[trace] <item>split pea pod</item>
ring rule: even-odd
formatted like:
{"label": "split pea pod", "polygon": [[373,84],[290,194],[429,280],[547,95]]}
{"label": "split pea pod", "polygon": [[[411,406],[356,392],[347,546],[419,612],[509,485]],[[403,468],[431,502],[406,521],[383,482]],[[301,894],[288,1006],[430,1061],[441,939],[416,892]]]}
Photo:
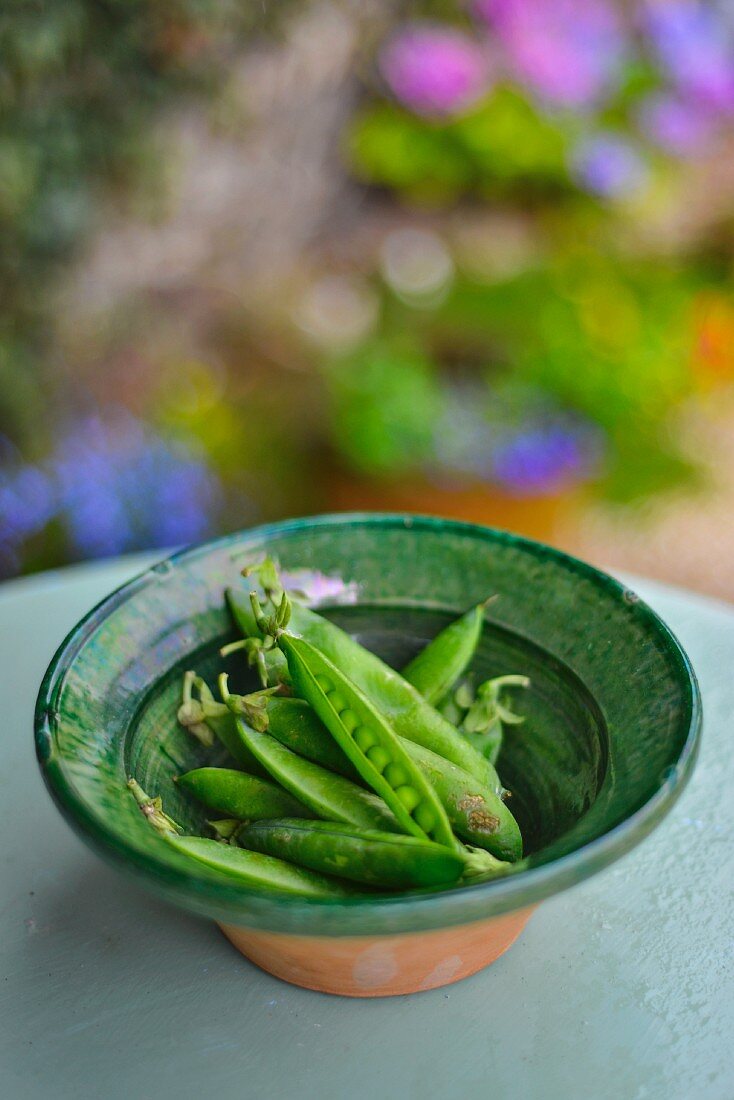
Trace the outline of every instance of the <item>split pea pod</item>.
{"label": "split pea pod", "polygon": [[[503,789],[494,766],[471,746],[452,725],[429,704],[411,684],[348,634],[322,616],[300,604],[293,603],[289,629],[292,634],[299,636],[316,648],[358,687],[387,720],[397,734],[422,745],[467,771],[489,788],[501,794]],[[248,635],[258,634],[258,629],[250,603],[248,591],[230,589],[227,593],[228,604],[240,628]]]}
{"label": "split pea pod", "polygon": [[396,734],[360,689],[336,668],[334,664],[307,641],[284,633],[279,636],[278,644],[286,656],[294,687],[311,706],[367,783],[382,797],[406,832],[451,847],[457,845],[447,816],[433,789],[413,762]]}
{"label": "split pea pod", "polygon": [[481,634],[486,603],[483,602],[470,610],[447,626],[402,670],[402,676],[410,684],[432,705],[438,704],[446,695],[463,674],[474,656]]}
{"label": "split pea pod", "polygon": [[[314,812],[318,817],[348,823],[363,828],[398,832],[401,828],[387,805],[371,791],[367,791],[341,776],[334,774],[291,751],[269,734],[254,730],[240,716],[235,717],[235,730],[242,741],[272,777],[295,798]],[[230,706],[236,707],[237,696],[229,695],[226,684],[226,676],[221,676],[222,695]]]}
{"label": "split pea pod", "polygon": [[205,867],[235,885],[260,888],[283,893],[318,898],[340,898],[355,896],[355,887],[304,868],[295,866],[283,860],[257,852],[248,851],[210,839],[180,834],[180,827],[163,812],[160,797],[150,798],[134,779],[128,779],[128,786],[147,821],[170,846],[191,860],[194,864]]}
{"label": "split pea pod", "polygon": [[339,876],[352,881],[390,889],[401,889],[456,884],[464,870],[465,862],[459,852],[417,837],[356,828],[342,823],[326,821],[303,822],[297,819],[253,822],[238,832],[238,843],[249,849],[292,862],[315,871]]}
{"label": "split pea pod", "polygon": [[287,791],[271,782],[229,768],[202,767],[188,772],[177,778],[177,784],[211,809],[243,822],[270,818],[291,817],[311,818],[315,815],[311,810]]}
{"label": "split pea pod", "polygon": [[[522,841],[519,828],[509,808],[494,791],[485,787],[468,773],[416,743],[401,738],[403,747],[431,784],[445,810],[453,830],[463,841],[484,849],[505,860],[514,861],[522,856]],[[336,743],[309,704],[293,698],[278,698],[271,701],[268,708],[270,718],[269,733],[289,748],[322,766],[348,774],[345,765],[360,779],[356,769]]]}

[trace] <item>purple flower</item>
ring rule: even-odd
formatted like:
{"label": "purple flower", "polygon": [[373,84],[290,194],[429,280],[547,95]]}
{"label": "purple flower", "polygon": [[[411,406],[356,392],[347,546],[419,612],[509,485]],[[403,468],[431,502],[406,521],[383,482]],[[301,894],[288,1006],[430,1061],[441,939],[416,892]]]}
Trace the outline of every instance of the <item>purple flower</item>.
{"label": "purple flower", "polygon": [[502,486],[516,495],[525,496],[544,495],[558,491],[568,484],[589,475],[597,458],[595,440],[576,426],[550,425],[527,428],[496,447],[494,458],[494,478]]}
{"label": "purple flower", "polygon": [[571,174],[585,190],[602,197],[625,197],[640,189],[647,179],[647,168],[644,161],[636,149],[626,138],[611,132],[602,132],[580,142],[574,151],[571,166]]}
{"label": "purple flower", "polygon": [[71,550],[85,557],[100,557],[146,547],[163,547],[195,541],[209,534],[219,507],[221,491],[217,479],[200,456],[182,443],[162,438],[125,411],[117,408],[104,417],[96,415],[82,419],[64,433],[42,469],[22,464],[16,459],[0,472],[0,566],[7,571],[18,568],[23,542],[54,520],[65,530]]}
{"label": "purple flower", "polygon": [[482,46],[466,34],[454,29],[431,24],[413,24],[399,31],[382,49],[379,62],[381,72],[395,97],[411,110],[426,117],[458,114],[469,107],[480,98],[490,85],[490,76],[487,56]]}
{"label": "purple flower", "polygon": [[734,54],[731,31],[715,5],[694,0],[648,0],[643,15],[643,24],[659,61],[681,92],[697,99],[700,103],[716,110],[729,111],[734,109]]}
{"label": "purple flower", "polygon": [[621,65],[626,53],[626,41],[618,12],[608,0],[476,0],[474,7],[476,14],[492,27],[504,48],[509,66],[517,78],[548,104],[569,108],[579,108],[596,104],[618,83]]}
{"label": "purple flower", "polygon": [[702,152],[709,146],[716,133],[717,121],[710,111],[693,102],[683,100],[673,95],[655,94],[646,98],[640,106],[638,114],[641,128],[648,138],[668,153],[682,157]]}

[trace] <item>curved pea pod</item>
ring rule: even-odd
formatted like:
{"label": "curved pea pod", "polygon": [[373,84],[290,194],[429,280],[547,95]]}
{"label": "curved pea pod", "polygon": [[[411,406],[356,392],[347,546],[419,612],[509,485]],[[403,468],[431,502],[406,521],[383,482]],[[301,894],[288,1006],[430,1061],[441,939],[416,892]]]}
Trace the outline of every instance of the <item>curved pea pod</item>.
{"label": "curved pea pod", "polygon": [[[494,766],[471,746],[452,725],[429,704],[412,685],[375,655],[360,645],[355,639],[325,618],[300,604],[293,603],[289,631],[310,643],[317,649],[360,689],[391,725],[396,733],[429,749],[472,774],[486,786],[501,794],[503,789]],[[249,594],[245,589],[228,591],[228,603],[238,622],[250,635],[258,632],[249,602]]]}
{"label": "curved pea pod", "polygon": [[420,838],[371,830],[360,830],[342,823],[326,821],[306,822],[286,819],[278,821],[261,821],[246,826],[238,833],[238,842],[246,848],[283,859],[313,870],[342,877],[360,883],[392,889],[404,889],[451,884],[458,882],[465,868],[465,861],[459,852]]}
{"label": "curved pea pod", "polygon": [[345,822],[364,828],[399,832],[399,824],[384,802],[372,793],[292,752],[269,734],[257,732],[238,717],[235,724],[238,735],[272,777],[294,797],[314,812],[318,817]]}
{"label": "curved pea pod", "polygon": [[282,633],[277,641],[286,656],[294,687],[311,706],[367,783],[382,797],[406,832],[451,847],[457,843],[445,812],[433,789],[413,762],[396,734],[360,689],[311,644],[303,639]]}
{"label": "curved pea pod", "polygon": [[257,887],[279,892],[316,898],[342,898],[354,896],[357,892],[354,888],[318,873],[257,851],[249,851],[213,840],[191,836],[165,834],[165,838],[171,846],[198,863],[223,875],[232,882],[248,887]]}
{"label": "curved pea pod", "polygon": [[[486,787],[464,770],[416,743],[401,738],[403,747],[431,784],[446,812],[453,831],[464,841],[488,851],[504,860],[515,861],[522,856],[522,840],[519,827],[508,807],[494,791]],[[307,702],[291,698],[280,698],[269,703],[270,724],[269,732],[289,748],[324,767],[346,774],[345,765],[360,779],[354,767]]]}
{"label": "curved pea pod", "polygon": [[283,817],[299,817],[310,818],[316,815],[311,810],[287,791],[270,782],[233,769],[204,767],[185,773],[176,779],[177,784],[209,808],[241,821]]}
{"label": "curved pea pod", "polygon": [[446,695],[463,674],[474,656],[482,631],[486,601],[471,609],[440,632],[402,671],[403,678],[410,684],[431,704],[438,704]]}
{"label": "curved pea pod", "polygon": [[489,852],[503,861],[514,862],[522,858],[522,836],[517,822],[508,807],[494,791],[485,787],[467,772],[420,745],[411,744],[408,751],[434,789],[446,812],[454,832],[465,842]]}

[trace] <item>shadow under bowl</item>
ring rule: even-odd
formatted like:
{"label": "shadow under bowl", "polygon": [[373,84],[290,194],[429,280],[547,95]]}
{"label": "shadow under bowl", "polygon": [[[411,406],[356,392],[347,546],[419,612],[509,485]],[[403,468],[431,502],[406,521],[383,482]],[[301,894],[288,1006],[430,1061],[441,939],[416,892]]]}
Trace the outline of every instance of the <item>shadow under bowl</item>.
{"label": "shadow under bowl", "polygon": [[[182,552],[161,563],[109,596],[74,629],[54,657],[41,686],[36,713],[36,747],[47,785],[64,814],[93,847],[175,903],[216,920],[242,953],[279,977],[314,989],[357,996],[413,992],[457,980],[487,965],[511,945],[539,901],[604,867],[642,839],[670,808],[693,767],[701,724],[700,699],[690,663],[668,628],[636,595],[606,575],[547,546],[488,528],[417,516],[339,515],[285,522],[232,535]],[[515,671],[530,675],[533,687],[520,698],[525,724],[508,729],[498,767],[524,835],[526,857],[513,873],[500,880],[434,894],[326,901],[245,890],[196,868],[151,831],[124,786],[131,774],[188,829],[202,831],[206,815],[172,783],[172,777],[213,758],[174,721],[182,672],[191,666],[211,680],[223,664],[218,649],[235,635],[222,599],[224,588],[237,583],[240,568],[267,553],[278,557],[284,570],[327,615],[398,669],[459,612],[496,592],[472,669],[481,678]],[[248,686],[241,656],[224,661],[237,688]]]}

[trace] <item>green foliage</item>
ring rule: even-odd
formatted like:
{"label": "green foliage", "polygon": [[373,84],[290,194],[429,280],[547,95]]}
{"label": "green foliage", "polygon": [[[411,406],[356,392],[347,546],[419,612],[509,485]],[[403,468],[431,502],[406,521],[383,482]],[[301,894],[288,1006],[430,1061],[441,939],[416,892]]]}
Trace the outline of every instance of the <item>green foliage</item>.
{"label": "green foliage", "polygon": [[[263,23],[263,9],[226,0],[61,0],[46,4],[9,0],[0,14],[0,235],[0,351],[4,371],[35,390],[39,405],[44,357],[47,350],[49,292],[62,269],[82,245],[97,216],[97,199],[106,189],[125,196],[159,152],[150,142],[150,125],[157,111],[185,91],[212,89],[222,70],[221,60],[236,47],[240,35],[252,22]],[[3,385],[0,419],[12,425],[18,441],[23,441],[24,422],[11,386]]]}
{"label": "green foliage", "polygon": [[567,134],[542,115],[523,97],[510,87],[500,86],[470,114],[440,122],[428,122],[395,104],[380,101],[357,116],[347,136],[347,155],[356,174],[364,180],[397,190],[410,199],[438,203],[450,202],[467,193],[485,197],[501,195],[520,185],[541,191],[570,189],[566,166]]}
{"label": "green foliage", "polygon": [[434,426],[441,406],[441,391],[433,364],[420,353],[396,341],[391,344],[370,342],[351,358],[332,363],[326,374],[331,403],[333,440],[340,451],[354,468],[364,473],[393,476],[420,469],[432,456]]}

